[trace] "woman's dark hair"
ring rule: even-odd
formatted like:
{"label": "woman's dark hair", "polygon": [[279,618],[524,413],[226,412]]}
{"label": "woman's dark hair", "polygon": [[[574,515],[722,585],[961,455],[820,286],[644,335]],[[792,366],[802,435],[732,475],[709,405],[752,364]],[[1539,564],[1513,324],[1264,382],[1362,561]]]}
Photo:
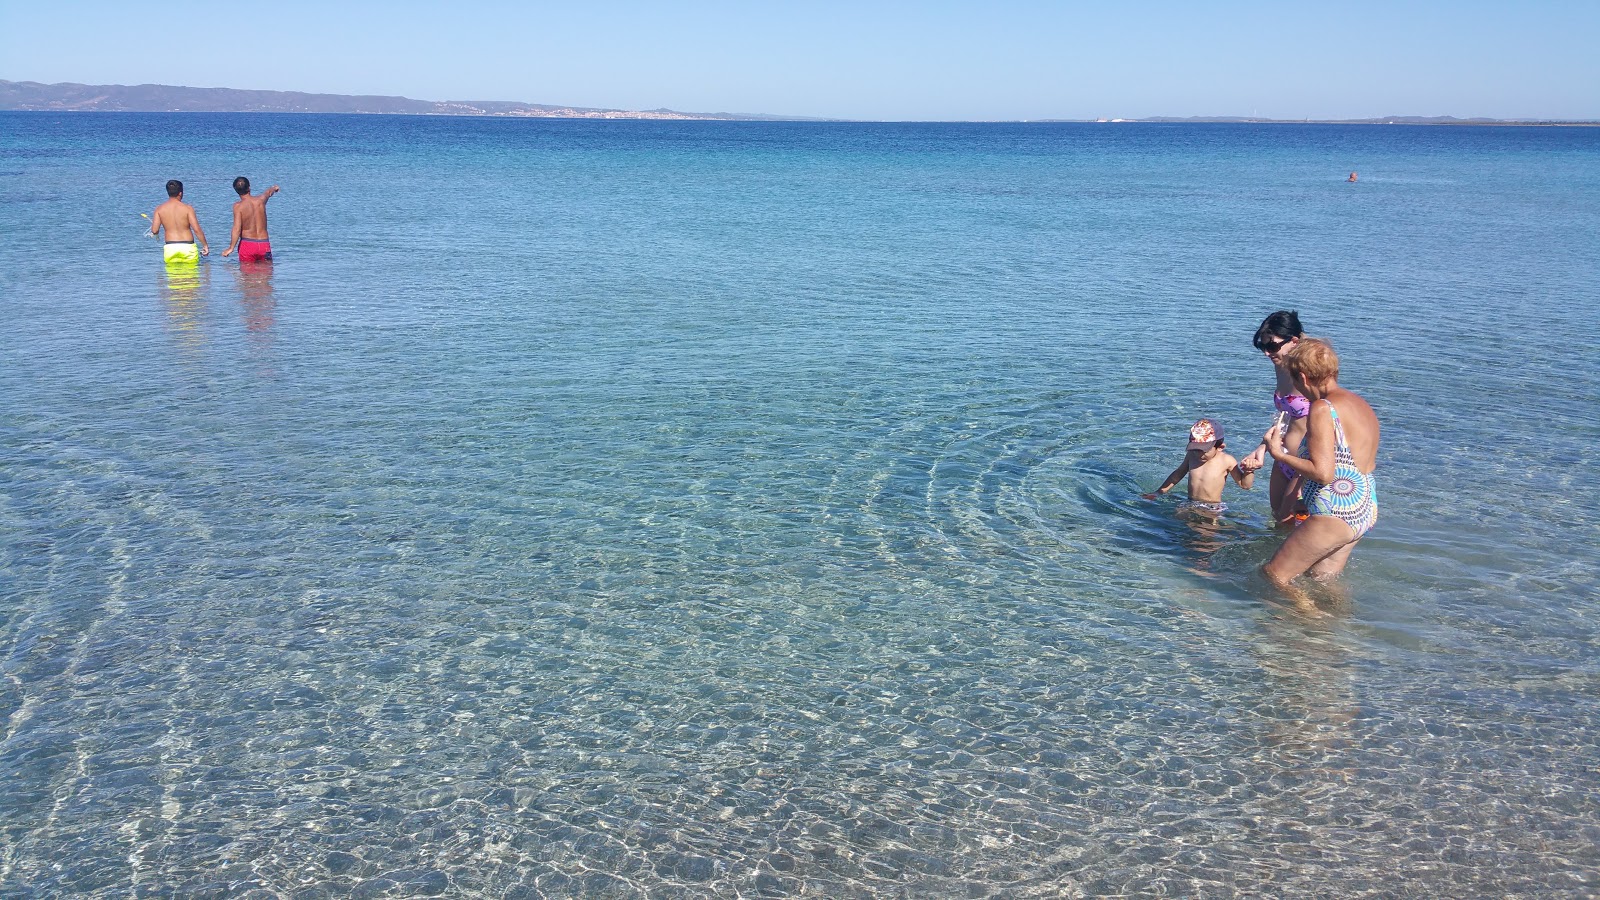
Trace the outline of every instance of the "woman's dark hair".
{"label": "woman's dark hair", "polygon": [[1272,338],[1290,339],[1302,337],[1304,332],[1296,310],[1280,310],[1272,313],[1265,318],[1259,327],[1253,339],[1253,345],[1259,350],[1264,350],[1268,340]]}

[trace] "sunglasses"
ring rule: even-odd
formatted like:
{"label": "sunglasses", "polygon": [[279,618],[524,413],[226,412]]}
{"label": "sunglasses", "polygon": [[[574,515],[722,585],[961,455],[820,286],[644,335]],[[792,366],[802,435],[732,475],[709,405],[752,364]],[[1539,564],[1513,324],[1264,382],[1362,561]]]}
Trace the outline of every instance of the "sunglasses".
{"label": "sunglasses", "polygon": [[1295,338],[1280,339],[1275,342],[1263,342],[1260,348],[1264,354],[1271,355],[1276,355],[1282,348],[1296,340]]}

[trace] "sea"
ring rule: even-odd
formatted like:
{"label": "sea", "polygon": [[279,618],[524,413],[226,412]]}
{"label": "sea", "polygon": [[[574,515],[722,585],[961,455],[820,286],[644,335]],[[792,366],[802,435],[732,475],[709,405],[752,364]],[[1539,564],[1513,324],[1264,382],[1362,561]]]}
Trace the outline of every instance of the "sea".
{"label": "sea", "polygon": [[[686,122],[268,114],[2,113],[0,143],[0,896],[31,897],[1587,897],[1600,889],[1600,128],[1279,124]],[[1341,380],[1380,415],[1380,517],[1339,584],[1313,590],[1313,609],[1285,601],[1257,573],[1277,545],[1263,485],[1229,492],[1219,521],[1142,498],[1178,464],[1193,420],[1213,416],[1242,455],[1272,423],[1273,367],[1250,343],[1263,316],[1287,308],[1342,354]],[[169,270],[145,230],[169,178],[182,180],[212,249],[200,266]],[[273,262],[226,260],[235,175],[268,189]]]}

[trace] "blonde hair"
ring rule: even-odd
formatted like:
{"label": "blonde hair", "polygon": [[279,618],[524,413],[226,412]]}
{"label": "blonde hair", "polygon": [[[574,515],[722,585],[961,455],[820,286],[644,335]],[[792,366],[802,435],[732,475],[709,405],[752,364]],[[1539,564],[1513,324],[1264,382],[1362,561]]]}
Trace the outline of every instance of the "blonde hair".
{"label": "blonde hair", "polygon": [[1291,373],[1299,376],[1308,383],[1319,383],[1332,379],[1336,379],[1339,373],[1339,357],[1328,340],[1317,338],[1302,338],[1294,349],[1287,354],[1284,365]]}

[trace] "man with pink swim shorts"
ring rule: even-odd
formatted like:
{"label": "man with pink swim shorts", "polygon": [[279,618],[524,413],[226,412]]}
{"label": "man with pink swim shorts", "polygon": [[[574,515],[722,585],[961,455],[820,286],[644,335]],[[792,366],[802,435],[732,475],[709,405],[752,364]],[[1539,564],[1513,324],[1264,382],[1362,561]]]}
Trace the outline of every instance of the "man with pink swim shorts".
{"label": "man with pink swim shorts", "polygon": [[258,196],[251,196],[249,180],[242,175],[233,180],[233,186],[240,199],[233,205],[233,223],[230,247],[221,254],[226,258],[237,248],[241,262],[252,262],[272,259],[271,248],[268,236],[265,206],[268,199],[280,189],[275,184]]}

